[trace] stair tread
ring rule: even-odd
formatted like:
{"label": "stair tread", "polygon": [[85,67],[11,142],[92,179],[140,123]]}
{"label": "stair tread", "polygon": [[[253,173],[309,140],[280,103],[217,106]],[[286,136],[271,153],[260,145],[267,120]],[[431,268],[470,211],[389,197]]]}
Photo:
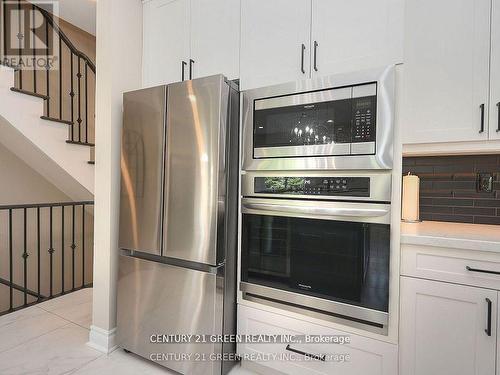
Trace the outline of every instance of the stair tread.
{"label": "stair tread", "polygon": [[87,142],[74,141],[70,140],[66,140],[66,143],[80,145],[92,147],[96,146],[95,145],[95,144]]}
{"label": "stair tread", "polygon": [[71,121],[65,120],[60,119],[47,116],[41,116],[41,120],[42,119],[50,121],[57,122],[69,125],[73,125],[73,123]]}
{"label": "stair tread", "polygon": [[45,100],[49,99],[50,98],[46,95],[41,94],[21,89],[15,88],[16,87],[11,87],[11,91],[28,95],[44,99]]}

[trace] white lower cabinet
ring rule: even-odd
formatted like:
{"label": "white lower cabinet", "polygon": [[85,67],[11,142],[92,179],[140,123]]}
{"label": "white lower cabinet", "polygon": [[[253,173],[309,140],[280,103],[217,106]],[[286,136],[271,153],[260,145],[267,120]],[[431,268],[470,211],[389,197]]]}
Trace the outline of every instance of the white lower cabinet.
{"label": "white lower cabinet", "polygon": [[495,374],[497,331],[497,308],[498,292],[494,290],[401,276],[400,293],[400,338],[399,342],[400,360],[400,375],[484,375]]}
{"label": "white lower cabinet", "polygon": [[[351,343],[342,345],[330,343],[239,343],[237,350],[239,355],[244,359],[254,360],[261,365],[291,375],[321,374],[336,375],[397,375],[397,362],[398,354],[396,345],[352,334],[274,313],[238,304],[238,335],[289,335],[293,336],[310,335],[327,336],[331,335],[346,336],[350,337]],[[305,352],[311,357],[304,356]],[[324,356],[325,360],[320,360]]]}

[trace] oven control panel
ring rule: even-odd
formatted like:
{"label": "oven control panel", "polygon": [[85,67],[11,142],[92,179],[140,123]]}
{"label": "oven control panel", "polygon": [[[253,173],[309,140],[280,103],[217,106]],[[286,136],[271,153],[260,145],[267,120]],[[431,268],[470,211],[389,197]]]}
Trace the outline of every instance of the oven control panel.
{"label": "oven control panel", "polygon": [[366,197],[370,196],[370,177],[256,177],[254,180],[254,193],[275,194],[300,195],[339,196]]}

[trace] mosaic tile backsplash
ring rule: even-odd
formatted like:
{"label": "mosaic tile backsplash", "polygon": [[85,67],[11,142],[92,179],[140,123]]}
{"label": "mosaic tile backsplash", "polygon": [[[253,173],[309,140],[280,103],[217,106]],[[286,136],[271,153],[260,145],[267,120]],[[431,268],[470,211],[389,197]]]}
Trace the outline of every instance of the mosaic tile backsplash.
{"label": "mosaic tile backsplash", "polygon": [[[420,219],[424,220],[471,223],[500,225],[500,155],[480,155],[472,156],[467,156],[408,157],[403,159],[403,174],[410,172],[420,177]],[[493,177],[492,192],[478,191],[477,186],[477,173],[491,173]]]}

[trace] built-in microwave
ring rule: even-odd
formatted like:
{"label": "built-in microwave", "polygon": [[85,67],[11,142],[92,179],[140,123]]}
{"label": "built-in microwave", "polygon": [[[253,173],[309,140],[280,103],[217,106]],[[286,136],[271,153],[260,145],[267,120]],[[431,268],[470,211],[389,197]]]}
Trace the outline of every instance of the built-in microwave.
{"label": "built-in microwave", "polygon": [[367,169],[392,169],[392,160],[394,96],[394,67],[386,68],[320,78],[246,91],[242,98],[243,120],[243,170]]}

